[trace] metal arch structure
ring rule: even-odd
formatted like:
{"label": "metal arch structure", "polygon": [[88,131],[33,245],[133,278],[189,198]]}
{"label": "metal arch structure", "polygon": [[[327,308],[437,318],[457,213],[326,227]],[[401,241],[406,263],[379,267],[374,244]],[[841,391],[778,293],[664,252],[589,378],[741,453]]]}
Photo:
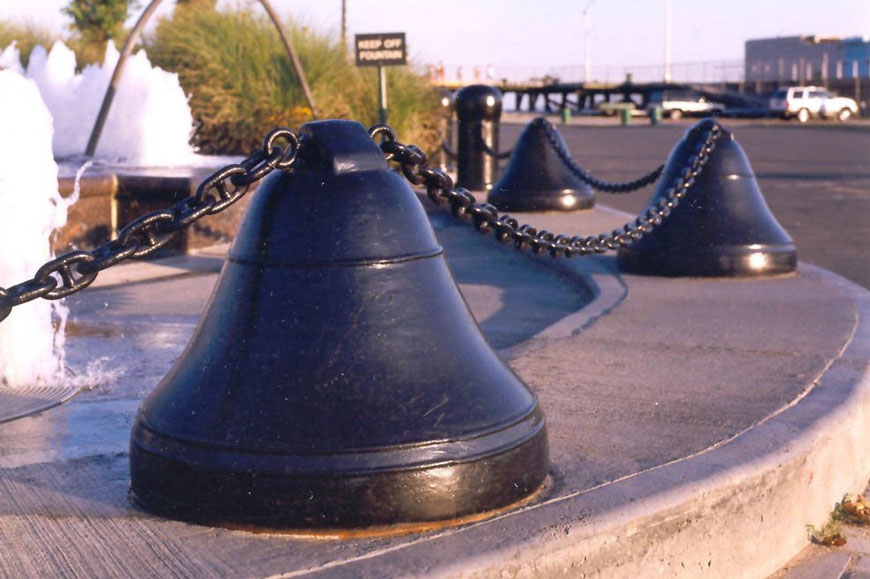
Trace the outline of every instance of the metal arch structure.
{"label": "metal arch structure", "polygon": [[[97,147],[106,120],[126,63],[144,27],[150,19],[162,0],[152,0],[142,13],[126,39],[105,95],[86,148],[85,155],[89,157],[93,156]],[[258,0],[265,10],[273,23],[287,51],[303,90],[305,97],[314,119],[318,117],[313,97],[303,70],[295,50],[290,42],[278,17],[268,0]]]}

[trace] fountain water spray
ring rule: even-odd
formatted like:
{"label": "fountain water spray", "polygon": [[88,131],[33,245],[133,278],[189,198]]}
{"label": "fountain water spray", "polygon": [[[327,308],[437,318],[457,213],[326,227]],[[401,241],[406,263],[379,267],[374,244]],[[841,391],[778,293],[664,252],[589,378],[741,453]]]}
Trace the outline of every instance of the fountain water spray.
{"label": "fountain water spray", "polygon": [[[52,119],[35,83],[10,70],[0,71],[0,134],[5,135],[0,141],[0,287],[7,287],[32,276],[37,268],[52,257],[50,238],[54,230],[64,225],[69,202],[59,196],[57,178],[58,168],[52,154]],[[63,334],[66,311],[60,303],[37,300],[17,308],[0,326],[0,383],[12,387],[21,387],[56,382],[63,371]]]}
{"label": "fountain water spray", "polygon": [[[130,57],[95,156],[99,159],[136,166],[172,166],[196,164],[194,151],[189,142],[193,127],[192,115],[188,101],[179,83],[177,75],[152,66],[144,50]],[[89,65],[77,74],[75,53],[58,40],[47,53],[43,46],[34,47],[24,76],[36,82],[43,100],[54,118],[53,152],[56,158],[76,157],[83,154],[103,96],[119,57],[119,52],[111,41],[107,45],[103,64]],[[19,54],[14,44],[0,51],[0,68],[21,71]]]}

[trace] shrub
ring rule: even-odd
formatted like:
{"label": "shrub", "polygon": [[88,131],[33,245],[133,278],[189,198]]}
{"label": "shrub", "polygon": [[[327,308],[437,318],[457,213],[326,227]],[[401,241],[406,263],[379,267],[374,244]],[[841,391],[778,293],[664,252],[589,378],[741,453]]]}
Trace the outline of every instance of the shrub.
{"label": "shrub", "polygon": [[70,0],[67,6],[62,9],[63,13],[72,18],[71,28],[76,34],[73,44],[73,48],[77,54],[77,61],[79,68],[90,63],[99,62],[103,57],[107,40],[114,40],[120,45],[126,37],[127,32],[124,28],[124,22],[130,12],[138,7],[138,0]]}
{"label": "shrub", "polygon": [[27,66],[31,52],[36,45],[43,45],[48,51],[56,40],[61,39],[60,35],[48,27],[31,22],[22,23],[7,21],[0,21],[0,51],[15,41],[20,54],[23,66]]}
{"label": "shrub", "polygon": [[[267,17],[248,8],[216,10],[209,1],[191,1],[178,5],[172,19],[161,19],[152,37],[145,41],[149,56],[155,65],[178,73],[183,88],[189,94],[192,111],[197,124],[193,142],[202,152],[213,154],[246,154],[257,148],[263,135],[276,125],[297,127],[312,117],[293,67],[276,31]],[[313,32],[292,21],[286,21],[285,28],[297,52],[313,94],[320,118],[347,118],[357,120],[368,126],[377,122],[377,81],[373,69],[360,70],[353,66],[339,42],[327,36]],[[423,148],[434,148],[436,141],[434,123],[437,101],[425,79],[406,68],[389,69],[390,120],[404,142],[416,142]]]}

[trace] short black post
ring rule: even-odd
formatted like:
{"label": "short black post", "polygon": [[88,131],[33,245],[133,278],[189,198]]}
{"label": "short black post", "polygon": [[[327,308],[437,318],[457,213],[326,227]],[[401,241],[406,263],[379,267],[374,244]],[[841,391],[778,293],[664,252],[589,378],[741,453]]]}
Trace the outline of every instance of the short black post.
{"label": "short black post", "polygon": [[457,185],[473,191],[489,190],[497,177],[498,159],[495,153],[498,151],[499,123],[502,107],[502,94],[499,89],[484,85],[471,85],[458,90],[455,103],[458,120]]}

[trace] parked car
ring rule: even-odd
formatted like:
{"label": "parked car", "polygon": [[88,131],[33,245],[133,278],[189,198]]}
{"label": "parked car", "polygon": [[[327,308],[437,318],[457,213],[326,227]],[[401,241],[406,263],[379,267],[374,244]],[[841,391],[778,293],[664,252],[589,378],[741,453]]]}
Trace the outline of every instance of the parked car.
{"label": "parked car", "polygon": [[772,94],[769,101],[769,111],[786,119],[795,118],[802,123],[806,122],[813,117],[832,119],[846,121],[859,112],[859,108],[855,100],[829,94],[827,90],[821,87],[811,86],[799,86],[779,89]]}
{"label": "parked car", "polygon": [[674,119],[678,119],[684,116],[714,116],[724,112],[725,106],[720,103],[711,101],[696,91],[688,90],[665,90],[651,93],[647,106],[647,110],[657,107],[661,108],[664,116]]}

